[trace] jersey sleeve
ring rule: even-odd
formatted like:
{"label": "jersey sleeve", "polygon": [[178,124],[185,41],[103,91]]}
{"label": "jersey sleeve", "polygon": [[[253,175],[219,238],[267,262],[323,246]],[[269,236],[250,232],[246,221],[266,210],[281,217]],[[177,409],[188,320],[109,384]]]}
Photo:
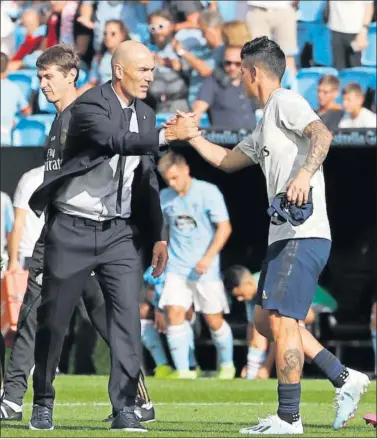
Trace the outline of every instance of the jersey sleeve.
{"label": "jersey sleeve", "polygon": [[209,188],[205,189],[206,191],[206,198],[207,206],[211,221],[214,223],[218,223],[229,220],[229,216],[227,208],[225,202],[224,198],[221,192],[217,187],[213,185],[209,185]]}
{"label": "jersey sleeve", "polygon": [[259,163],[259,156],[256,150],[255,146],[255,142],[253,136],[253,134],[249,134],[246,138],[236,145],[235,150],[239,150],[249,157],[255,164]]}
{"label": "jersey sleeve", "polygon": [[308,102],[301,96],[293,92],[280,93],[276,97],[276,110],[275,112],[276,122],[279,127],[285,128],[294,132],[301,137],[303,136],[303,132],[308,124],[314,121],[320,120],[320,118],[310,106]]}

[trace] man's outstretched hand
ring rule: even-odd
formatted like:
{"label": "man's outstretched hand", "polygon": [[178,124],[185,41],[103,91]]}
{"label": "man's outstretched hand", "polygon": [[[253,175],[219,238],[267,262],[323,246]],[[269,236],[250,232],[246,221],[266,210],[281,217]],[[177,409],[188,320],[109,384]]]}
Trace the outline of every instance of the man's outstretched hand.
{"label": "man's outstretched hand", "polygon": [[195,113],[185,113],[178,110],[177,115],[170,119],[163,125],[165,128],[165,139],[169,142],[176,140],[190,140],[196,137],[201,136],[201,131],[199,131],[198,126],[197,119]]}

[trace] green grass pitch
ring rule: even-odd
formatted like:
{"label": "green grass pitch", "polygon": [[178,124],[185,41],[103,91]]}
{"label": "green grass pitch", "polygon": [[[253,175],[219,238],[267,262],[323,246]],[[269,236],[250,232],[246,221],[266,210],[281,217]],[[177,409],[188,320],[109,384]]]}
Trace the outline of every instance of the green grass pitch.
{"label": "green grass pitch", "polygon": [[[276,392],[277,384],[276,380],[248,382],[244,380],[220,381],[216,379],[199,379],[192,381],[173,381],[148,379],[147,384],[156,408],[157,421],[146,425],[149,431],[145,434],[125,433],[110,433],[108,424],[100,421],[111,412],[107,391],[107,376],[58,376],[55,382],[56,392],[56,405],[54,411],[55,430],[51,432],[31,432],[27,426],[31,411],[31,394],[29,390],[25,403],[23,422],[1,422],[1,437],[133,437],[137,436],[150,437],[241,437],[238,433],[240,428],[255,424],[258,416],[262,417],[276,412]],[[303,390],[301,412],[303,418],[306,437],[376,437],[376,432],[373,427],[365,425],[362,417],[366,412],[376,412],[376,382],[372,382],[367,394],[363,395],[356,417],[350,422],[348,427],[339,431],[332,431],[334,390],[328,382],[323,380],[304,380],[302,384]]]}

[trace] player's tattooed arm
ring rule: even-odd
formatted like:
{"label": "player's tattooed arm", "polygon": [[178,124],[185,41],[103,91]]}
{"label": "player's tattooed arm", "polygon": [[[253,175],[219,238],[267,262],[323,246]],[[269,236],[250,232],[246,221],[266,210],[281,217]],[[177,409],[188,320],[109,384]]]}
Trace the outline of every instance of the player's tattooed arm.
{"label": "player's tattooed arm", "polygon": [[204,159],[212,165],[228,173],[234,172],[254,164],[251,158],[246,154],[237,146],[231,150],[227,148],[217,145],[208,141],[202,137],[197,137],[190,140],[190,143]]}
{"label": "player's tattooed arm", "polygon": [[310,139],[310,146],[308,154],[302,168],[309,172],[311,176],[318,170],[324,161],[326,157],[330,147],[332,139],[332,135],[322,121],[317,120],[308,124],[304,130],[303,134]]}

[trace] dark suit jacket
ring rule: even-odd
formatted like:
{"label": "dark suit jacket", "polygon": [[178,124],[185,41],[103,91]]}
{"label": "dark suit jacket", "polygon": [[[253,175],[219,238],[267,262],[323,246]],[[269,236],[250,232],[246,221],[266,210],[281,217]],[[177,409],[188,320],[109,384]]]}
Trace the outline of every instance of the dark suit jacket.
{"label": "dark suit jacket", "polygon": [[56,193],[63,184],[74,177],[85,174],[116,154],[127,156],[137,155],[141,156],[140,163],[136,169],[132,186],[132,219],[141,233],[142,240],[145,244],[162,240],[167,240],[167,231],[164,226],[159,197],[159,187],[155,170],[154,156],[159,152],[159,133],[155,126],[156,119],[153,110],[141,101],[136,99],[135,106],[139,129],[139,133],[132,133],[125,130],[123,110],[109,82],[103,85],[95,87],[86,92],[75,101],[71,111],[71,118],[64,150],[62,166],[59,171],[46,176],[43,183],[34,193],[29,202],[31,209],[39,216],[54,198]]}

